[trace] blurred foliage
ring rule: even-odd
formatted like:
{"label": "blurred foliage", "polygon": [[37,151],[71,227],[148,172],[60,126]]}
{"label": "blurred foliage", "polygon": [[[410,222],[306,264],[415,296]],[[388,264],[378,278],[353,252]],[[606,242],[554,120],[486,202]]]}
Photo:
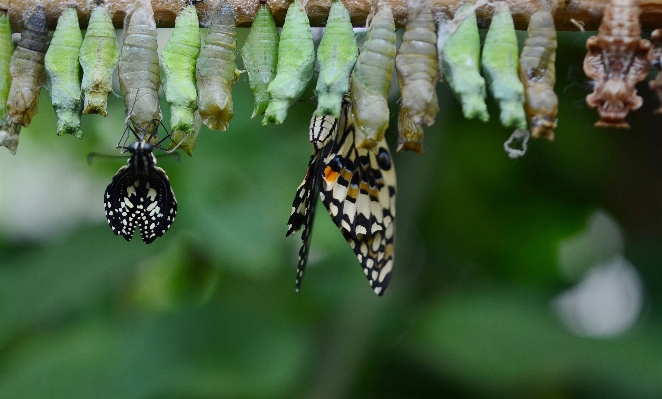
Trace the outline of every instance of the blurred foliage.
{"label": "blurred foliage", "polygon": [[[306,132],[315,101],[297,102],[283,125],[263,127],[250,117],[253,99],[244,74],[234,90],[236,115],[227,132],[201,131],[194,157],[161,157],[158,164],[166,169],[179,202],[178,218],[166,234],[147,247],[137,238],[128,243],[112,234],[103,215],[102,190],[127,157],[117,160],[98,158],[88,167],[85,157],[91,150],[113,154],[125,122],[121,98],[109,100],[109,117],[84,116],[85,139],[55,136],[55,116],[45,91],[32,126],[23,130],[17,156],[0,150],[0,398],[364,398],[655,398],[662,397],[662,261],[662,170],[660,116],[651,116],[657,102],[644,84],[637,87],[646,104],[630,116],[631,131],[592,129],[598,117],[582,100],[591,87],[580,70],[588,34],[560,33],[558,63],[559,124],[556,142],[535,141],[525,156],[513,162],[501,147],[511,132],[499,126],[496,104],[489,103],[491,122],[466,121],[446,84],[438,85],[441,111],[433,128],[426,129],[425,157],[412,153],[394,155],[398,174],[398,223],[395,271],[388,293],[380,299],[371,291],[349,246],[323,211],[317,212],[309,268],[300,294],[293,293],[299,238],[284,238],[295,189],[303,178],[311,149]],[[608,339],[578,337],[565,330],[549,304],[558,293],[574,284],[559,270],[559,243],[583,230],[590,214],[600,208],[618,220],[625,237],[625,255],[637,268],[646,289],[646,307],[637,324],[623,335]],[[395,142],[396,112],[392,112],[390,139]]]}

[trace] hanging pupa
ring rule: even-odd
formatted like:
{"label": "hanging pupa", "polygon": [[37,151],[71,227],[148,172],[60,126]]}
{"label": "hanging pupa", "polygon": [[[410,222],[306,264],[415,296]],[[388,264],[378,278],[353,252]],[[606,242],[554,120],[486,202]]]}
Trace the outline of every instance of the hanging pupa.
{"label": "hanging pupa", "polygon": [[334,0],[331,6],[325,30],[317,51],[317,58],[320,68],[316,89],[316,93],[318,97],[317,115],[331,115],[339,119],[343,96],[349,91],[349,77],[358,55],[358,48],[348,11],[340,0]]}
{"label": "hanging pupa", "polygon": [[11,84],[7,103],[8,113],[13,122],[28,126],[32,119],[37,113],[40,90],[46,79],[44,64],[45,54],[49,46],[48,27],[44,6],[40,4],[34,10],[26,22],[25,28],[21,35],[18,45],[11,58],[10,64]]}
{"label": "hanging pupa", "polygon": [[611,127],[629,129],[629,124],[624,120],[630,110],[635,110],[641,107],[643,100],[637,93],[635,85],[647,77],[651,60],[651,46],[648,40],[641,39],[641,30],[639,22],[639,15],[641,11],[634,0],[612,0],[605,10],[597,36],[593,36],[588,39],[586,45],[588,50],[583,66],[585,74],[594,81],[594,91],[586,97],[587,105],[592,108],[597,107],[600,119],[594,126],[599,127]]}
{"label": "hanging pupa", "polygon": [[350,93],[353,117],[355,123],[357,148],[375,149],[382,139],[389,124],[389,113],[387,98],[390,88],[396,50],[396,40],[395,25],[391,7],[389,3],[383,2],[379,4],[379,9],[372,19],[363,48],[358,58],[350,80]]}
{"label": "hanging pupa", "polygon": [[294,0],[289,6],[281,34],[278,51],[277,75],[269,85],[268,91],[270,99],[262,124],[274,123],[279,124],[283,122],[286,117],[289,107],[299,98],[306,88],[313,75],[315,56],[313,40],[308,17],[299,0]]}
{"label": "hanging pupa", "polygon": [[455,13],[454,22],[459,22],[455,30],[448,39],[443,49],[443,57],[445,78],[455,95],[462,105],[463,114],[465,118],[470,119],[477,118],[484,122],[490,120],[485,101],[486,93],[485,79],[480,75],[479,69],[480,55],[480,43],[475,8],[471,3],[465,3]]}
{"label": "hanging pupa", "polygon": [[7,114],[7,101],[9,93],[11,80],[10,69],[10,61],[14,48],[12,40],[12,32],[8,15],[4,12],[0,12],[0,145],[5,146],[13,154],[15,154],[18,142],[18,135],[21,125],[13,123]]}
{"label": "hanging pupa", "polygon": [[82,72],[79,62],[79,54],[83,39],[78,20],[78,16],[75,8],[67,8],[60,16],[48,50],[45,57],[45,66],[51,94],[51,101],[57,116],[57,135],[71,134],[78,138],[82,138],[84,134],[81,130],[82,96],[81,86]]}
{"label": "hanging pupa", "polygon": [[437,40],[435,24],[431,6],[428,0],[408,0],[408,15],[407,24],[402,39],[402,43],[395,58],[395,62],[402,95],[401,106],[413,122],[429,126],[433,124],[439,109],[435,86],[439,78],[438,74],[437,53],[436,44]]}
{"label": "hanging pupa", "polygon": [[554,141],[554,130],[557,124],[558,99],[553,89],[555,82],[555,57],[557,44],[554,20],[550,10],[539,10],[531,16],[527,33],[527,37],[520,58],[520,78],[524,85],[526,98],[525,109],[529,122],[529,129],[533,138],[546,137],[549,141]]}
{"label": "hanging pupa", "polygon": [[116,37],[115,31],[109,11],[104,6],[95,6],[92,10],[87,29],[80,52],[80,63],[83,70],[82,87],[84,102],[83,114],[99,114],[107,117],[107,98],[112,89],[112,75],[120,60],[120,52]]}
{"label": "hanging pupa", "polygon": [[197,62],[196,71],[198,90],[198,111],[203,122],[209,129],[226,130],[230,121],[234,115],[231,92],[239,72],[236,68],[236,11],[226,0],[222,0],[212,17],[208,30],[208,34],[201,49]]}
{"label": "hanging pupa", "polygon": [[490,92],[500,107],[500,120],[503,126],[521,129],[526,129],[527,123],[524,108],[524,87],[518,76],[518,66],[519,62],[517,37],[510,10],[506,2],[496,2],[494,6],[494,12],[489,30],[485,39],[481,60],[482,70],[488,85]]}
{"label": "hanging pupa", "polygon": [[162,116],[160,110],[158,92],[161,83],[160,79],[159,64],[157,48],[156,26],[150,0],[137,0],[127,15],[124,22],[124,41],[118,67],[120,86],[128,116],[135,129],[143,133],[152,140],[157,140],[156,133]]}
{"label": "hanging pupa", "polygon": [[164,92],[171,111],[171,117],[170,121],[172,133],[171,149],[178,145],[183,150],[190,156],[195,145],[196,135],[194,124],[194,113],[197,107],[197,94],[195,85],[196,75],[196,61],[200,51],[200,42],[199,23],[195,6],[189,5],[176,18],[175,25],[170,38],[161,55],[161,67]]}
{"label": "hanging pupa", "polygon": [[250,86],[255,98],[253,114],[250,118],[254,118],[264,113],[269,103],[269,95],[267,90],[270,83],[276,75],[279,37],[274,18],[263,1],[256,14],[246,41],[241,50],[241,54],[245,69],[248,73]]}

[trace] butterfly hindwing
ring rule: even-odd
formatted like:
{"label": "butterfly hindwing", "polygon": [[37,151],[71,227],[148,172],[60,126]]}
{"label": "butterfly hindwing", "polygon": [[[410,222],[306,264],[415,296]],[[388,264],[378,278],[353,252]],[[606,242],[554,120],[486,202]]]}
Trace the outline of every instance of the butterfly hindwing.
{"label": "butterfly hindwing", "polygon": [[148,244],[152,242],[157,238],[162,236],[169,228],[174,220],[177,210],[177,205],[174,193],[170,185],[169,180],[164,170],[159,167],[155,167],[147,177],[145,186],[140,190],[136,190],[141,204],[140,211],[140,230],[143,241]]}
{"label": "butterfly hindwing", "polygon": [[138,217],[137,208],[133,206],[131,195],[135,192],[133,184],[136,179],[133,169],[126,165],[119,169],[106,189],[104,198],[105,206],[105,210],[108,222],[115,235],[122,235],[128,242],[132,239],[135,229],[135,224]]}

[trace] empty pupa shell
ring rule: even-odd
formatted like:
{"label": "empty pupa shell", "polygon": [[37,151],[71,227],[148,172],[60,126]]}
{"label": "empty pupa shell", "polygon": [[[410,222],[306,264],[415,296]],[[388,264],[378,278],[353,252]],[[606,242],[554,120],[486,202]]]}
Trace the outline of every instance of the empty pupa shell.
{"label": "empty pupa shell", "polygon": [[92,11],[80,52],[80,63],[83,70],[82,87],[84,102],[83,114],[96,114],[107,115],[106,107],[108,94],[112,91],[112,75],[120,60],[120,52],[111,17],[107,9],[102,6],[95,6]]}
{"label": "empty pupa shell", "polygon": [[18,136],[21,126],[20,124],[16,124],[7,116],[7,101],[9,93],[11,80],[10,69],[10,61],[14,48],[12,40],[12,32],[9,19],[6,13],[2,12],[0,15],[0,145],[5,146],[12,154],[16,153],[18,142]]}
{"label": "empty pupa shell", "polygon": [[126,17],[124,23],[124,41],[118,67],[120,86],[129,118],[135,129],[154,139],[161,119],[161,113],[159,103],[158,90],[161,84],[157,48],[156,26],[150,0],[137,0],[134,4],[132,9]]}
{"label": "empty pupa shell", "polygon": [[480,74],[479,70],[480,54],[480,40],[475,12],[471,3],[465,3],[456,11],[454,20],[463,19],[448,39],[443,50],[443,57],[445,78],[455,95],[462,105],[463,114],[465,118],[470,119],[477,118],[484,122],[489,121],[489,116],[485,102],[486,92],[485,80]]}
{"label": "empty pupa shell", "polygon": [[437,61],[437,40],[435,24],[431,6],[428,0],[408,0],[408,16],[407,23],[400,48],[395,59],[395,64],[398,74],[402,94],[401,107],[405,109],[409,118],[417,124],[432,125],[439,110],[435,86],[439,78],[439,71]]}
{"label": "empty pupa shell", "polygon": [[82,94],[81,87],[82,71],[79,61],[79,54],[83,39],[78,20],[76,9],[68,7],[60,16],[48,50],[45,57],[45,67],[49,83],[51,95],[51,101],[57,116],[57,135],[71,134],[79,138],[83,137],[80,125],[80,119],[82,111]]}
{"label": "empty pupa shell", "polygon": [[518,67],[519,63],[517,38],[510,10],[506,2],[496,2],[494,6],[494,12],[489,30],[485,39],[481,61],[482,69],[490,92],[500,106],[500,120],[503,126],[521,129],[526,129],[527,123],[524,108],[524,87],[518,76]]}
{"label": "empty pupa shell", "polygon": [[526,98],[525,111],[529,120],[529,129],[533,138],[545,137],[550,141],[554,140],[554,130],[556,126],[556,117],[558,109],[558,99],[553,89],[555,82],[555,57],[557,44],[556,33],[553,16],[548,10],[539,10],[531,16],[525,42],[520,59],[520,78],[524,85]]}
{"label": "empty pupa shell", "polygon": [[11,82],[10,91],[7,102],[8,114],[14,123],[19,123],[26,127],[37,113],[40,90],[46,79],[44,63],[45,54],[49,46],[48,27],[44,6],[38,5],[26,22],[25,28],[21,35],[18,45],[11,58],[10,65]]}
{"label": "empty pupa shell", "polygon": [[264,113],[269,103],[268,87],[270,83],[276,75],[277,66],[279,37],[274,18],[267,8],[265,4],[262,3],[255,16],[249,33],[245,43],[241,50],[241,55],[243,60],[244,66],[248,73],[250,86],[255,98],[254,109],[251,119]]}
{"label": "empty pupa shell", "polygon": [[390,88],[396,52],[396,42],[395,25],[391,7],[389,3],[380,3],[379,10],[372,19],[363,48],[358,58],[350,79],[350,93],[353,117],[355,123],[357,148],[374,149],[383,138],[389,123],[389,113],[387,98]]}
{"label": "empty pupa shell", "polygon": [[289,107],[301,96],[312,77],[313,73],[315,57],[313,40],[308,17],[298,0],[294,0],[289,6],[281,34],[278,51],[277,73],[274,79],[269,85],[268,91],[270,99],[262,124],[272,123],[281,124],[286,117]]}
{"label": "empty pupa shell", "polygon": [[358,55],[358,49],[349,14],[342,2],[338,0],[334,0],[331,6],[324,34],[317,50],[317,58],[320,68],[316,89],[316,93],[318,97],[318,104],[316,112],[317,116],[330,115],[339,118],[343,96],[349,91],[349,77]]}
{"label": "empty pupa shell", "polygon": [[195,141],[194,116],[197,106],[197,93],[195,85],[196,75],[196,61],[200,51],[200,42],[199,23],[195,6],[189,5],[176,18],[175,25],[170,38],[161,55],[161,67],[164,92],[171,111],[171,120],[172,138],[171,149],[184,139],[180,146],[191,157]]}
{"label": "empty pupa shell", "polygon": [[401,104],[398,119],[398,143],[397,152],[401,153],[405,151],[414,151],[422,155],[424,155],[423,145],[424,133],[423,127],[410,118],[406,109]]}
{"label": "empty pupa shell", "polygon": [[226,0],[222,0],[219,6],[214,13],[208,29],[208,33],[197,60],[196,72],[198,89],[198,111],[203,122],[209,129],[226,130],[234,114],[231,92],[237,77],[236,62],[236,11]]}

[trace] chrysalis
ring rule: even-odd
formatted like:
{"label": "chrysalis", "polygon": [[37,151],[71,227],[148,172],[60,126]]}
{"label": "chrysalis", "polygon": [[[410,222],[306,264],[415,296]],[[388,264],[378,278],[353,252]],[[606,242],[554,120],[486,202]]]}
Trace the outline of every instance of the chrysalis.
{"label": "chrysalis", "polygon": [[132,124],[137,131],[147,132],[147,136],[155,140],[157,136],[150,134],[158,129],[158,123],[161,119],[161,113],[159,105],[158,90],[160,86],[159,61],[157,50],[156,25],[150,0],[136,0],[132,9],[127,15],[124,22],[124,40],[118,70],[121,91],[124,97],[125,106]]}
{"label": "chrysalis", "polygon": [[84,98],[84,105],[83,114],[96,114],[107,115],[106,107],[108,94],[112,91],[112,75],[120,59],[120,52],[110,14],[104,6],[95,6],[92,11],[80,52],[80,63],[83,70],[82,87]]}
{"label": "chrysalis", "polygon": [[237,77],[236,62],[236,11],[226,0],[222,0],[219,6],[214,13],[208,29],[208,33],[197,60],[196,72],[198,88],[198,110],[204,124],[210,129],[226,130],[231,119],[234,115],[231,92]]}
{"label": "chrysalis", "polygon": [[270,96],[270,101],[263,120],[262,124],[272,123],[281,124],[286,117],[288,109],[302,94],[312,77],[313,73],[315,57],[313,40],[308,17],[299,0],[294,0],[289,6],[281,34],[278,52],[277,75],[269,85],[268,92]]}
{"label": "chrysalis", "polygon": [[262,3],[255,16],[249,33],[245,43],[241,50],[241,54],[244,65],[248,73],[250,85],[255,97],[254,109],[251,119],[265,112],[269,102],[269,95],[267,91],[269,85],[276,75],[279,36],[274,19],[264,3]]}
{"label": "chrysalis", "polygon": [[524,88],[518,76],[518,49],[517,38],[510,10],[506,2],[496,2],[494,6],[494,12],[489,30],[485,39],[481,62],[484,75],[491,93],[500,106],[500,118],[502,125],[509,127],[515,127],[519,129],[526,129],[527,124],[524,109]]}
{"label": "chrysalis", "polygon": [[634,0],[613,0],[605,9],[598,35],[590,37],[587,42],[588,51],[583,64],[585,74],[594,81],[594,92],[586,97],[586,101],[589,107],[593,108],[597,107],[601,119],[594,125],[598,127],[630,128],[629,124],[624,120],[630,110],[635,110],[641,107],[643,100],[636,93],[635,84],[647,77],[651,59],[651,47],[649,41],[641,39],[641,29],[639,23],[640,10]]}
{"label": "chrysalis", "polygon": [[44,6],[40,4],[36,7],[31,16],[27,19],[25,28],[22,34],[17,47],[11,58],[10,64],[11,82],[10,91],[7,102],[8,113],[13,122],[28,126],[32,119],[37,113],[40,90],[46,79],[44,60],[49,43],[48,34],[48,26]]}
{"label": "chrysalis", "polygon": [[398,119],[398,143],[397,152],[400,153],[406,151],[414,151],[424,156],[423,144],[424,132],[422,126],[414,121],[409,115],[406,109],[401,104]]}
{"label": "chrysalis", "polygon": [[[658,70],[658,71],[662,70],[662,29],[657,29],[651,33],[652,49],[652,63]],[[662,73],[658,72],[657,78],[649,83],[650,88],[656,93],[658,100],[661,105],[659,108],[654,111],[657,115],[658,114],[662,113]]]}
{"label": "chrysalis", "polygon": [[197,94],[195,86],[196,60],[200,51],[200,43],[199,24],[195,6],[189,5],[180,13],[175,22],[175,27],[169,40],[162,53],[161,66],[163,81],[163,86],[166,98],[171,110],[172,148],[181,142],[180,147],[191,156],[196,138],[194,123],[194,113],[196,109]]}
{"label": "chrysalis", "polygon": [[350,79],[350,91],[352,110],[356,131],[357,148],[374,149],[383,138],[389,123],[389,111],[387,101],[396,52],[396,40],[395,25],[390,3],[384,2],[379,5],[379,10],[372,19],[363,48],[358,58]]}
{"label": "chrysalis", "polygon": [[555,55],[557,46],[555,25],[552,14],[546,10],[539,10],[531,16],[526,39],[520,58],[520,79],[524,83],[526,100],[525,110],[529,120],[529,129],[533,138],[545,137],[550,141],[554,140],[554,130],[557,126],[556,118],[558,107],[558,100],[553,88],[555,81]]}
{"label": "chrysalis", "polygon": [[80,125],[80,119],[82,111],[82,95],[81,86],[82,72],[79,62],[79,54],[83,39],[79,25],[77,13],[75,8],[67,8],[60,16],[49,48],[45,57],[45,66],[51,91],[51,100],[57,116],[57,135],[71,134],[78,138],[84,137]]}
{"label": "chrysalis", "polygon": [[428,0],[408,0],[408,16],[406,28],[402,38],[402,42],[395,60],[395,64],[398,74],[402,94],[401,107],[407,112],[410,119],[417,124],[432,125],[439,110],[438,100],[435,87],[438,80],[438,70],[436,46],[437,36],[431,6]]}
{"label": "chrysalis", "polygon": [[317,57],[320,68],[316,89],[318,98],[317,115],[331,115],[339,119],[342,99],[349,89],[349,77],[358,55],[358,48],[348,11],[340,0],[334,0],[331,6],[325,30],[317,51]]}
{"label": "chrysalis", "polygon": [[480,42],[475,9],[471,3],[465,3],[455,13],[454,21],[460,20],[455,31],[450,36],[445,44],[443,58],[445,79],[462,105],[464,117],[468,119],[477,118],[485,123],[489,118],[485,102],[486,92],[485,81],[479,72],[480,52]]}
{"label": "chrysalis", "polygon": [[7,114],[7,100],[9,92],[11,79],[10,70],[10,59],[14,50],[12,39],[12,32],[9,18],[5,12],[1,12],[0,15],[0,145],[7,147],[13,155],[15,154],[18,142],[18,135],[21,125],[13,123]]}

